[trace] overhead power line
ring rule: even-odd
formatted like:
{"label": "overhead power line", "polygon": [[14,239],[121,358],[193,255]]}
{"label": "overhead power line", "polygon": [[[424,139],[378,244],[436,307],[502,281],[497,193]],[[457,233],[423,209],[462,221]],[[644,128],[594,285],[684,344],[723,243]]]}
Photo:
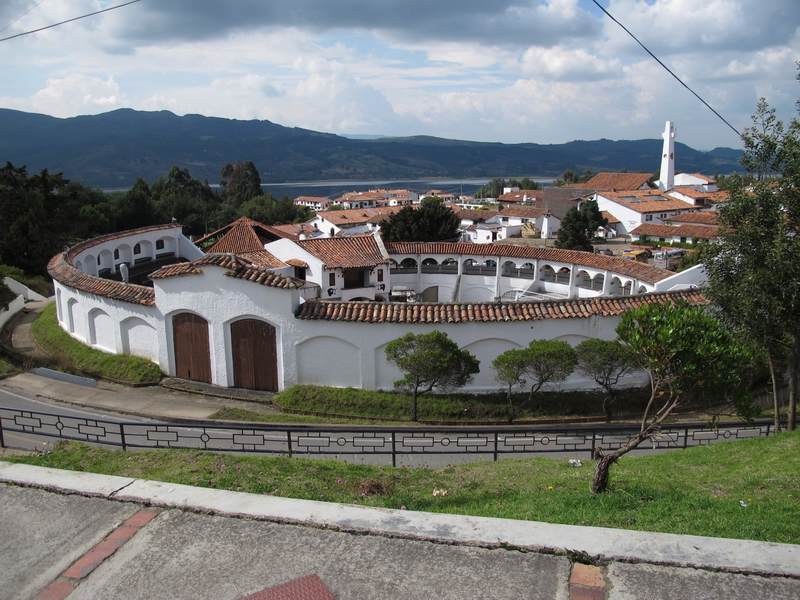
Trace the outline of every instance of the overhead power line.
{"label": "overhead power line", "polygon": [[608,12],[603,6],[599,4],[598,0],[592,0],[607,16],[624,30],[629,35],[661,66],[684,87],[689,91],[741,138],[740,132],[734,127],[690,87],[685,83],[642,43],[637,37]]}
{"label": "overhead power line", "polygon": [[0,29],[0,32],[4,31],[23,17],[27,15],[46,0],[39,0],[35,5],[30,8],[21,15],[7,25],[2,29]]}
{"label": "overhead power line", "polygon": [[28,35],[75,21],[99,14],[127,6],[142,1],[140,0],[130,0],[130,1],[122,4],[97,11],[77,17],[63,21],[37,29],[4,38],[0,38],[0,42],[9,40]]}

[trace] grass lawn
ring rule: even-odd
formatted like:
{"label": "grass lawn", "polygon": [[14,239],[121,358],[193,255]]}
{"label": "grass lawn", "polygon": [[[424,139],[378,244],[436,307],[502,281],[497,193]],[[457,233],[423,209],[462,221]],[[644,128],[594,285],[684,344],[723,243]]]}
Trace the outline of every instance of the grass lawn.
{"label": "grass lawn", "polygon": [[150,383],[154,384],[159,382],[162,375],[158,366],[152,362],[142,358],[134,356],[108,354],[89,347],[73,338],[58,326],[55,304],[51,302],[33,324],[32,331],[37,343],[49,354],[65,365],[96,376],[109,378],[132,385]]}
{"label": "grass lawn", "polygon": [[609,492],[594,497],[589,491],[594,466],[588,460],[577,469],[562,461],[544,458],[510,459],[433,469],[398,468],[321,460],[246,456],[194,451],[121,452],[94,448],[74,443],[59,444],[48,455],[8,458],[18,462],[64,469],[94,472],[251,493],[381,507],[581,525],[800,544],[800,431],[773,436],[718,444],[650,456],[624,457],[612,468]]}

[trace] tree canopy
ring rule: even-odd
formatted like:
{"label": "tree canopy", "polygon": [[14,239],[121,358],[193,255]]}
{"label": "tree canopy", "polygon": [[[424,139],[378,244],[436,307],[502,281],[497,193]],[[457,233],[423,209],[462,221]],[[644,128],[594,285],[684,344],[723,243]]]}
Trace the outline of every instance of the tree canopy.
{"label": "tree canopy", "polygon": [[417,422],[417,396],[430,392],[435,388],[450,389],[461,387],[472,380],[473,376],[479,372],[479,360],[466,350],[462,350],[444,333],[436,330],[426,334],[417,334],[409,333],[388,343],[385,349],[385,354],[388,361],[396,365],[406,375],[395,383],[396,388],[409,390],[412,395],[411,420]]}
{"label": "tree canopy", "polygon": [[[495,359],[492,365],[496,373],[495,379],[506,386],[509,406],[509,423],[512,423],[521,410],[532,403],[534,395],[540,391],[545,384],[563,382],[574,370],[577,359],[577,353],[567,342],[555,340],[533,340],[527,348],[507,350]],[[529,377],[531,384],[526,402],[514,407],[512,389],[516,386],[524,386],[529,381],[524,378]]]}
{"label": "tree canopy", "polygon": [[735,404],[741,416],[748,417],[753,413],[751,399],[746,389],[740,385],[742,367],[750,362],[751,356],[704,308],[683,301],[675,303],[650,302],[625,313],[616,329],[619,339],[635,352],[640,366],[649,375],[651,394],[641,419],[639,431],[622,447],[609,453],[599,447],[595,454],[596,463],[592,489],[593,493],[603,492],[607,486],[610,466],[621,456],[634,449],[643,441],[657,434],[661,426],[673,413],[675,409],[692,401],[700,405],[724,399]]}
{"label": "tree canopy", "polygon": [[561,223],[555,245],[558,248],[593,252],[593,242],[597,229],[608,224],[608,219],[603,217],[595,200],[584,201],[579,211],[576,207],[570,207]]}
{"label": "tree canopy", "polygon": [[762,97],[753,119],[754,124],[742,134],[746,152],[741,162],[756,178],[747,188],[739,177],[731,177],[729,201],[721,205],[717,213],[719,228],[716,243],[705,246],[702,257],[709,280],[707,294],[720,309],[720,319],[733,331],[751,341],[767,355],[772,375],[776,428],[780,431],[780,407],[777,381],[782,370],[789,376],[789,430],[795,429],[798,386],[800,378],[800,236],[800,121],[795,117],[787,127],[775,118],[775,112]]}
{"label": "tree canopy", "polygon": [[421,242],[454,241],[458,239],[459,233],[460,219],[450,207],[446,206],[440,197],[427,197],[422,200],[419,208],[407,206],[380,222],[381,234],[385,242]]}
{"label": "tree canopy", "polygon": [[606,416],[606,422],[610,422],[612,418],[612,405],[616,397],[616,387],[621,379],[635,371],[639,368],[636,354],[632,347],[621,343],[616,340],[605,340],[594,338],[582,342],[576,346],[578,370],[595,381],[606,392],[603,401],[603,410]]}

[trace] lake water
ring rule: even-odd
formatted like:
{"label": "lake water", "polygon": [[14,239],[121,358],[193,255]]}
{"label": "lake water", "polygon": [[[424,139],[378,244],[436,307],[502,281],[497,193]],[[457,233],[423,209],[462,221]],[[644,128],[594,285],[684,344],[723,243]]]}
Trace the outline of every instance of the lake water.
{"label": "lake water", "polygon": [[[407,189],[422,195],[433,189],[458,195],[467,195],[471,196],[481,187],[488,183],[491,179],[429,179],[427,180],[394,180],[372,181],[326,181],[282,183],[278,184],[266,183],[261,186],[264,190],[269,192],[276,198],[282,198],[285,194],[294,199],[300,196],[329,197],[338,197],[347,192],[361,192],[373,189]],[[544,185],[549,185],[553,182],[553,178],[530,178]]]}

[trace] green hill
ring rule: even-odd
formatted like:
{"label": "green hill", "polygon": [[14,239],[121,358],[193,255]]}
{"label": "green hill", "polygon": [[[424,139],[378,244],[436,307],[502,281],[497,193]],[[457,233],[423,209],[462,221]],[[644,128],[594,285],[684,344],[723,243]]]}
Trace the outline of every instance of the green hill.
{"label": "green hill", "polygon": [[[546,145],[530,143],[510,144],[462,141],[423,136],[361,140],[280,125],[267,121],[245,121],[190,115],[179,117],[168,111],[150,112],[121,109],[97,115],[63,119],[0,108],[0,160],[27,167],[30,174],[46,168],[93,187],[128,187],[140,176],[151,182],[167,173],[173,164],[188,168],[194,177],[216,184],[220,179],[220,170],[224,163],[250,160],[256,165],[264,182],[300,181],[333,179],[356,180],[403,180],[427,178],[467,178],[523,176],[558,176],[567,169],[601,171],[656,171],[660,166],[661,140],[613,141],[607,139]],[[727,173],[738,169],[739,150],[721,149],[702,153],[677,142],[676,147],[677,169],[690,172]]]}

